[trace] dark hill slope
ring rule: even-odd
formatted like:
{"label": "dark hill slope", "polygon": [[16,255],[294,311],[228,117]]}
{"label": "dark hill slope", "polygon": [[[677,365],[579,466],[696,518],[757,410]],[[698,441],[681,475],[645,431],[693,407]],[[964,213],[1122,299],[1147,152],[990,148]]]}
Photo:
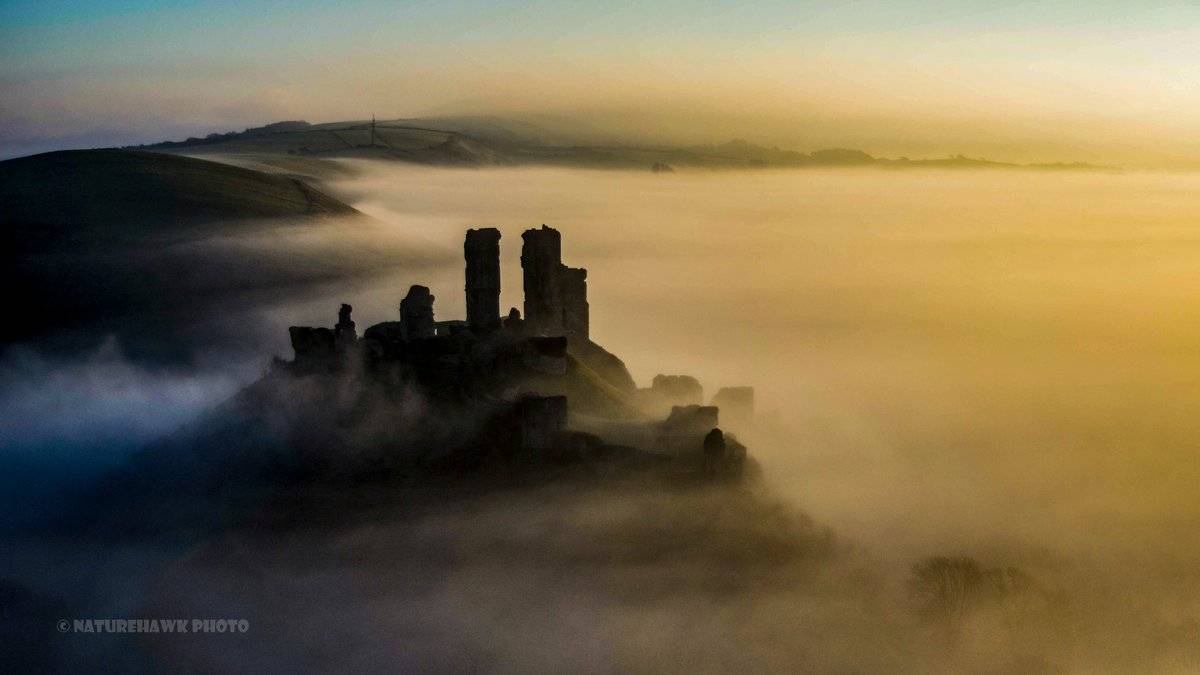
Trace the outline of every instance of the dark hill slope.
{"label": "dark hill slope", "polygon": [[84,349],[113,334],[133,354],[174,360],[189,353],[197,344],[211,347],[225,337],[250,339],[237,313],[298,297],[309,287],[374,273],[417,260],[415,252],[397,239],[381,240],[378,224],[347,205],[291,177],[187,157],[139,151],[97,150],[58,152],[0,162],[0,235],[4,243],[0,281],[11,294],[7,313],[12,319],[0,325],[0,349],[17,342],[32,342],[43,348]]}
{"label": "dark hill slope", "polygon": [[357,211],[295,179],[177,155],[125,150],[61,151],[0,162],[0,223],[9,253],[37,248],[59,249],[62,245],[86,245],[104,241],[176,236],[197,228],[238,221],[353,214]]}

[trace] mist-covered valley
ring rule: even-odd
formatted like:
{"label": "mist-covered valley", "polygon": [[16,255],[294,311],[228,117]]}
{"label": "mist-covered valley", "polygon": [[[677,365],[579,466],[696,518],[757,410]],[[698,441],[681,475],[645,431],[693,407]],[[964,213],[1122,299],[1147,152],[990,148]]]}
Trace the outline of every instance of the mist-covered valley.
{"label": "mist-covered valley", "polygon": [[[992,564],[1016,564],[1073,599],[1080,622],[1051,642],[1080,652],[1048,658],[1053,668],[1098,670],[1142,663],[1162,649],[1158,669],[1194,670],[1200,611],[1200,542],[1191,534],[1200,521],[1194,404],[1200,384],[1199,324],[1190,308],[1200,293],[1200,275],[1193,262],[1200,240],[1194,225],[1195,175],[996,172],[901,174],[873,171],[642,174],[597,172],[393,170],[376,183],[402,186],[356,203],[370,214],[401,214],[423,224],[448,219],[450,236],[464,224],[486,222],[512,232],[528,224],[528,211],[561,228],[592,277],[593,335],[620,355],[642,383],[661,370],[695,374],[709,390],[746,381],[757,387],[760,410],[775,419],[781,433],[753,436],[751,445],[772,488],[843,537],[884,558],[895,584],[922,555],[967,554]],[[506,278],[520,273],[510,247]]]}
{"label": "mist-covered valley", "polygon": [[[453,245],[467,225],[495,225],[509,237],[543,220],[559,228],[571,242],[571,257],[589,269],[595,339],[620,354],[640,383],[660,372],[693,373],[710,390],[747,381],[759,389],[761,407],[794,435],[795,448],[759,452],[783,490],[794,484],[810,500],[844,495],[842,516],[870,519],[919,507],[921,525],[966,537],[980,522],[949,524],[956,514],[1037,528],[1058,520],[1076,530],[1157,513],[1187,520],[1200,514],[1189,488],[1199,476],[1192,457],[1190,404],[1200,373],[1190,301],[1200,290],[1200,275],[1190,263],[1200,239],[1190,222],[1197,177],[1149,174],[954,173],[903,175],[872,171],[677,174],[662,176],[628,173],[537,170],[423,170],[379,167],[360,181],[332,186],[369,214]],[[457,269],[451,266],[443,280],[429,280],[443,315],[461,316]],[[520,306],[518,246],[503,247],[505,287],[501,306]],[[387,287],[369,311],[388,312],[397,292]],[[873,490],[852,481],[874,472]],[[401,274],[392,288],[422,280]]]}
{"label": "mist-covered valley", "polygon": [[[360,327],[395,319],[398,301],[413,283],[431,287],[438,320],[464,317],[460,247],[464,228],[500,228],[504,308],[521,307],[520,232],[545,222],[563,232],[565,257],[588,271],[592,339],[621,357],[641,387],[658,373],[695,375],[710,395],[723,385],[754,385],[760,424],[742,432],[763,478],[749,497],[654,489],[635,483],[575,491],[551,487],[431,502],[364,497],[373,509],[314,527],[208,532],[144,551],[94,535],[43,540],[0,556],[4,576],[38,597],[59,597],[69,615],[249,616],[254,632],[226,642],[135,637],[104,650],[76,635],[46,638],[75,665],[118,653],[135,669],[168,662],[192,669],[244,670],[256,659],[320,670],[348,660],[363,668],[546,670],[722,670],[1058,672],[1193,671],[1200,667],[1200,508],[1193,405],[1200,383],[1199,324],[1190,308],[1200,289],[1196,191],[1200,176],[1150,174],[837,170],[653,173],[524,168],[444,169],[347,160],[319,187],[371,219],[349,235],[339,217],[291,228],[231,232],[184,245],[237,253],[234,271],[287,271],[290,259],[337,261],[309,279],[280,274],[266,292],[247,283],[148,335],[167,343],[196,333],[219,336],[172,363],[128,357],[120,339],[104,332],[78,353],[40,352],[36,340],[5,351],[0,372],[0,413],[7,457],[26,476],[14,502],[37,514],[60,481],[83,487],[137,449],[197,419],[263,373],[272,355],[288,357],[287,325],[330,325],[339,302],[351,302]],[[971,557],[986,570],[1020,570],[1026,589],[953,616],[953,631],[924,620],[910,595],[913,565],[932,556]],[[351,273],[360,254],[370,273]],[[62,575],[88,579],[63,588]]]}

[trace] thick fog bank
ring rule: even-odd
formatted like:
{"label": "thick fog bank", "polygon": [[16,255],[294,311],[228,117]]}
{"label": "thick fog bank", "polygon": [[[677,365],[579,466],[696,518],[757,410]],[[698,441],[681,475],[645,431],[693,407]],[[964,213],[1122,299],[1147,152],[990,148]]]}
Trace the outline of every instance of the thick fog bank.
{"label": "thick fog bank", "polygon": [[[261,632],[228,643],[140,640],[138,653],[200,668],[225,668],[255,657],[320,669],[348,659],[360,667],[478,667],[500,661],[518,669],[753,669],[1037,672],[1184,671],[1200,669],[1200,512],[1195,401],[1200,400],[1199,230],[1200,177],[999,172],[901,173],[866,171],[650,174],[529,169],[443,170],[362,162],[329,188],[381,223],[380,242],[400,233],[447,255],[427,265],[385,266],[377,276],[298,292],[256,311],[252,343],[261,344],[261,361],[215,352],[213,364],[176,376],[132,369],[110,351],[60,363],[37,357],[0,367],[4,431],[35,457],[43,447],[135,446],[221,400],[257,372],[271,354],[287,354],[286,325],[332,325],[339,301],[351,302],[359,329],[396,317],[396,303],[411,283],[431,287],[437,320],[463,318],[462,234],[470,226],[502,229],[503,308],[521,307],[520,232],[545,222],[563,232],[563,257],[587,269],[592,338],[625,360],[642,387],[657,373],[696,375],[710,397],[721,385],[754,385],[763,426],[743,434],[773,493],[814,518],[779,518],[758,502],[725,502],[700,495],[546,493],[471,502],[414,520],[402,509],[338,529],[277,535],[241,533],[201,543],[137,578],[137,601],[118,608],[137,615],[214,611],[250,617]],[[931,622],[908,594],[912,565],[931,556],[952,556],[923,570],[951,570],[979,592]],[[59,449],[63,466],[88,466]]]}
{"label": "thick fog bank", "polygon": [[[794,433],[793,448],[769,448],[764,458],[781,488],[794,486],[836,516],[869,524],[890,513],[922,516],[912,527],[967,532],[985,519],[996,528],[1080,527],[1092,521],[1102,528],[1149,519],[1194,522],[1200,512],[1190,488],[1200,476],[1191,446],[1198,427],[1190,413],[1200,379],[1200,322],[1191,308],[1200,292],[1197,176],[1011,172],[894,173],[871,171],[646,174],[552,170],[429,170],[365,163],[359,179],[332,187],[359,196],[354,205],[389,222],[402,222],[449,246],[459,241],[464,227],[490,225],[502,229],[503,305],[520,307],[520,231],[544,222],[563,231],[564,255],[588,269],[593,336],[624,359],[643,386],[657,372],[684,372],[700,377],[709,395],[723,385],[755,384],[761,405]],[[396,286],[429,280],[441,318],[462,314],[457,268],[440,280],[400,274]],[[912,531],[934,542],[942,535]]]}
{"label": "thick fog bank", "polygon": [[[1103,635],[1135,659],[1153,650],[1154,635],[1173,635],[1163,653],[1196,643],[1200,598],[1200,544],[1193,534],[1199,522],[1196,402],[1200,389],[1200,323],[1193,310],[1200,293],[1197,175],[962,172],[900,174],[872,171],[650,174],[546,170],[423,170],[366,164],[364,173],[343,187],[364,195],[355,205],[382,218],[420,223],[429,236],[456,241],[464,227],[487,225],[503,230],[504,306],[520,306],[519,234],[543,221],[563,231],[564,255],[588,270],[593,338],[623,358],[643,386],[656,372],[694,374],[712,394],[720,385],[756,385],[760,411],[776,414],[782,433],[749,437],[769,483],[835,530],[886,557],[898,583],[914,560],[941,553],[973,555],[992,564],[1018,564],[1050,584],[1082,593],[1075,607],[1098,618],[1088,639]],[[457,279],[431,283],[435,293],[457,303]]]}

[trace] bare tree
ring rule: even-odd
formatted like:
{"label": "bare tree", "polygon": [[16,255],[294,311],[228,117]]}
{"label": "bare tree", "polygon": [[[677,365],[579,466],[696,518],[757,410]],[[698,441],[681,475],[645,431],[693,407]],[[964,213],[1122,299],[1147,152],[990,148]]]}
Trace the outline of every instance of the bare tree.
{"label": "bare tree", "polygon": [[966,616],[985,596],[988,576],[976,560],[969,557],[939,557],[928,558],[914,565],[908,583],[910,598],[914,601],[916,610],[920,615],[931,621],[943,622],[953,635],[957,632]]}

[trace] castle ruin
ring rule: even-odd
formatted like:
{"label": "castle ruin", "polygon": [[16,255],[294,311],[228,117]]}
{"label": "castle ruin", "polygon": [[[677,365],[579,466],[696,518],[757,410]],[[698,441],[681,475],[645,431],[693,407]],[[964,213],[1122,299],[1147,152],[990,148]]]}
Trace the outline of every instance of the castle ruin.
{"label": "castle ruin", "polygon": [[[367,378],[384,386],[417,387],[430,405],[448,415],[450,410],[468,410],[475,417],[483,410],[485,445],[553,453],[562,451],[590,453],[601,447],[635,449],[656,456],[701,461],[710,475],[716,465],[723,476],[739,475],[746,448],[718,428],[718,406],[702,406],[703,388],[696,379],[685,375],[658,375],[649,389],[638,389],[621,360],[590,340],[587,270],[562,264],[560,232],[544,225],[522,233],[521,265],[523,274],[524,316],[514,308],[501,320],[500,230],[493,228],[468,229],[464,240],[466,320],[436,321],[433,293],[424,285],[412,285],[399,305],[399,320],[374,324],[359,337],[349,305],[342,305],[335,328],[289,328],[296,359],[289,365],[296,374],[337,374],[351,358],[359,358]],[[752,388],[722,388],[713,402],[728,406],[743,430],[754,412]],[[568,401],[575,421],[587,428],[568,430]]]}

